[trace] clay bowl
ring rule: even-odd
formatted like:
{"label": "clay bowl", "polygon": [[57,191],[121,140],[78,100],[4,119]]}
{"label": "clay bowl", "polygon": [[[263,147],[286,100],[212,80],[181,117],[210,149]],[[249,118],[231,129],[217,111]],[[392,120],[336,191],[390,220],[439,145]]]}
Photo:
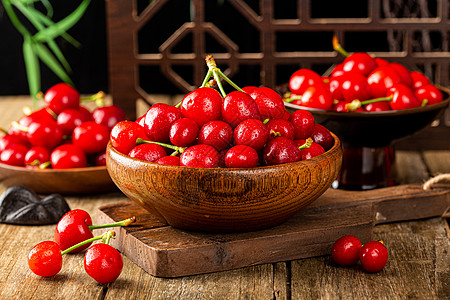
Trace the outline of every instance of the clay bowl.
{"label": "clay bowl", "polygon": [[315,200],[327,190],[338,175],[342,161],[342,151],[339,139],[333,134],[336,143],[329,151],[315,158],[299,162],[280,165],[245,169],[217,168],[211,169],[168,166],[143,161],[126,156],[115,150],[110,144],[107,148],[107,168],[112,179],[123,193],[167,224],[181,229],[204,232],[239,232],[252,231],[275,226],[284,222],[301,209]]}
{"label": "clay bowl", "polygon": [[445,100],[440,103],[428,106],[418,108],[394,111],[376,112],[338,112],[309,108],[291,104],[285,103],[287,110],[291,112],[300,109],[304,109],[310,111],[313,115],[316,122],[326,127],[338,135],[344,146],[359,147],[382,147],[390,145],[396,141],[414,134],[425,128],[429,125],[441,115],[449,105],[450,101],[449,94],[449,88],[439,87],[444,94]]}
{"label": "clay bowl", "polygon": [[63,195],[76,195],[95,194],[116,191],[117,188],[111,179],[105,166],[68,169],[63,170],[49,169],[29,169],[22,167],[12,166],[0,163],[0,185],[4,188],[15,185],[21,185],[29,188],[38,194],[51,194],[55,193]]}

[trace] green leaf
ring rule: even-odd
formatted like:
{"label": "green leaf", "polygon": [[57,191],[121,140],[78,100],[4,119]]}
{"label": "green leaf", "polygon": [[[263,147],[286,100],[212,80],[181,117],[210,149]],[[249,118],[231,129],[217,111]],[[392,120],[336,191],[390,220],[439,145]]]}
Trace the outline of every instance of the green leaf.
{"label": "green leaf", "polygon": [[42,61],[44,63],[52,70],[54,74],[58,76],[61,80],[69,84],[73,85],[73,83],[68,75],[58,61],[46,47],[40,43],[34,42],[33,45],[33,49],[38,56]]}
{"label": "green leaf", "polygon": [[85,11],[90,3],[90,0],[83,0],[83,2],[69,15],[60,21],[35,34],[34,37],[35,40],[40,42],[45,41],[52,40],[58,36],[62,35],[64,33],[79,21],[79,20],[83,15]]}
{"label": "green leaf", "polygon": [[40,74],[39,61],[34,51],[32,41],[30,36],[26,36],[24,40],[23,46],[23,50],[24,60],[26,68],[28,83],[30,94],[33,98],[33,99],[37,99],[37,95],[40,90],[40,84],[41,86],[40,78]]}

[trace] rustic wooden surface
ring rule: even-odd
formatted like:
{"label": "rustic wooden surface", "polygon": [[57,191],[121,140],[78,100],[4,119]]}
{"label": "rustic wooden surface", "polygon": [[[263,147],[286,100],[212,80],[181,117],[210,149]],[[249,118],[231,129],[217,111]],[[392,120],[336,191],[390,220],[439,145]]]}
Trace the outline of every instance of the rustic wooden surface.
{"label": "rustic wooden surface", "polygon": [[[381,272],[374,274],[366,273],[358,266],[344,268],[336,266],[328,255],[312,258],[254,266],[235,270],[172,279],[158,278],[150,275],[124,256],[124,268],[119,278],[113,283],[106,286],[99,285],[83,271],[83,254],[68,255],[64,257],[63,269],[59,274],[51,278],[40,278],[31,273],[28,268],[26,258],[31,247],[43,240],[53,239],[54,226],[19,226],[0,224],[0,299],[170,299],[346,299],[350,298],[371,299],[450,299],[450,237],[447,219],[437,217],[414,221],[385,224],[374,226],[373,239],[383,239],[388,246],[390,257],[387,265]],[[402,183],[422,183],[431,176],[450,172],[450,151],[397,151],[396,156],[397,173]],[[119,192],[101,195],[73,197],[66,197],[71,208],[81,208],[95,215],[98,207],[128,200]],[[0,126],[4,127],[21,114],[19,109],[30,101],[15,97],[0,98]]]}

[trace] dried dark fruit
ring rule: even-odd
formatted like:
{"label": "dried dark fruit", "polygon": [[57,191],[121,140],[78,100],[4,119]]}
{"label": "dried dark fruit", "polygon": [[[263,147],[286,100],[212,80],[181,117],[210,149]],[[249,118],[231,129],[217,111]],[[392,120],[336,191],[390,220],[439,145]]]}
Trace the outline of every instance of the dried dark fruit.
{"label": "dried dark fruit", "polygon": [[13,186],[6,189],[0,197],[0,222],[3,223],[21,225],[41,225],[56,224],[66,212],[70,211],[70,207],[64,198],[58,194],[53,194],[41,199],[34,191],[22,186]]}

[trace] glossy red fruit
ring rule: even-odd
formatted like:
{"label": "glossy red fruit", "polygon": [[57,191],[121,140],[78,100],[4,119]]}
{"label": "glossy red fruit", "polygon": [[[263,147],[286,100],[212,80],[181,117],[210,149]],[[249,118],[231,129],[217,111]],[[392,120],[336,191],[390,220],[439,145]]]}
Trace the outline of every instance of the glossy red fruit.
{"label": "glossy red fruit", "polygon": [[233,145],[244,145],[249,146],[253,148],[258,151],[264,147],[269,138],[269,132],[265,124],[259,120],[255,119],[248,119],[241,122],[235,129],[233,135]]}
{"label": "glossy red fruit", "polygon": [[197,122],[190,118],[181,118],[173,123],[171,127],[169,132],[169,136],[170,140],[173,145],[181,147],[185,147],[190,146],[195,143],[200,130]]}
{"label": "glossy red fruit", "polygon": [[352,235],[345,235],[337,240],[333,245],[331,251],[331,255],[333,260],[339,265],[344,266],[348,266],[356,264],[360,258],[360,253],[362,245],[360,240],[356,236]]}
{"label": "glossy red fruit", "polygon": [[21,144],[15,144],[10,146],[6,149],[1,152],[0,157],[0,161],[5,164],[15,166],[19,166],[23,167],[25,165],[24,161],[27,150],[28,152],[28,147],[25,146]]}
{"label": "glossy red fruit", "polygon": [[54,276],[61,270],[62,266],[62,257],[61,250],[57,243],[50,241],[43,241],[33,247],[29,253],[27,259],[30,270],[34,273],[39,276],[46,277]]}
{"label": "glossy red fruit", "polygon": [[152,141],[166,143],[170,142],[169,133],[171,127],[173,123],[177,120],[182,118],[183,116],[182,112],[177,108],[173,106],[163,103],[157,103],[150,107],[145,116],[144,125],[145,132],[148,138]]}
{"label": "glossy red fruit", "polygon": [[73,131],[76,127],[84,122],[90,121],[93,119],[78,109],[65,109],[58,115],[57,119],[57,123],[58,125],[61,129],[63,133],[63,135],[70,136],[71,136]]}
{"label": "glossy red fruit", "polygon": [[50,155],[50,159],[51,165],[53,169],[59,169],[80,168],[87,167],[87,160],[85,152],[80,148],[72,144],[65,144],[57,147],[52,151]]}
{"label": "glossy red fruit", "polygon": [[388,251],[383,242],[384,241],[370,241],[362,246],[360,253],[360,259],[363,269],[369,272],[379,272],[384,268],[387,263],[388,259]]}
{"label": "glossy red fruit", "polygon": [[305,91],[305,90],[311,86],[322,85],[323,83],[321,76],[315,72],[309,69],[302,68],[294,72],[291,76],[289,82],[289,90],[293,93],[298,95],[302,95]]}
{"label": "glossy red fruit", "polygon": [[413,80],[410,74],[410,71],[403,65],[399,63],[393,62],[388,64],[388,66],[393,69],[399,74],[400,78],[400,82],[411,88],[412,88],[413,84]]}
{"label": "glossy red fruit", "polygon": [[330,91],[321,84],[320,85],[316,85],[308,87],[304,92],[300,100],[296,100],[292,102],[292,103],[297,105],[326,110],[331,110],[333,103],[333,97]]}
{"label": "glossy red fruit", "polygon": [[198,144],[206,144],[214,147],[218,152],[226,148],[231,144],[233,137],[233,130],[229,124],[225,122],[221,121],[211,121],[204,124],[201,128],[198,135]]}
{"label": "glossy red fruit", "polygon": [[282,137],[278,137],[266,143],[268,144],[263,148],[263,161],[265,165],[275,165],[294,162],[301,160],[301,155],[300,151],[293,141],[289,139]]}
{"label": "glossy red fruit", "polygon": [[435,86],[430,84],[426,84],[415,90],[414,93],[418,100],[422,103],[426,100],[426,105],[430,105],[439,103],[443,101],[443,95],[441,91]]}
{"label": "glossy red fruit", "polygon": [[267,87],[260,87],[254,89],[249,94],[255,101],[258,107],[258,109],[261,115],[261,120],[270,119],[280,119],[283,117],[285,110],[284,102],[281,96],[274,90]]}
{"label": "glossy red fruit", "polygon": [[411,78],[412,76],[413,83],[413,87],[412,85],[413,90],[415,90],[425,85],[427,85],[431,83],[430,81],[423,73],[415,71],[411,71],[410,74]]}
{"label": "glossy red fruit", "polygon": [[107,244],[102,243],[98,243],[87,249],[84,260],[84,268],[88,275],[101,284],[105,284],[110,283],[116,280],[119,276],[122,270],[123,266],[123,260],[121,255],[116,249],[111,246]]}
{"label": "glossy red fruit", "polygon": [[251,147],[244,145],[237,145],[227,150],[225,157],[225,166],[228,168],[253,168],[258,166],[259,161],[259,157],[257,151]]}
{"label": "glossy red fruit", "polygon": [[180,157],[176,156],[165,156],[155,161],[155,163],[166,165],[179,166],[180,164]]}
{"label": "glossy red fruit", "polygon": [[299,150],[301,151],[301,160],[307,160],[325,153],[325,151],[323,147],[319,144],[314,142],[310,145],[310,147],[303,149]]}
{"label": "glossy red fruit", "polygon": [[294,127],[295,131],[295,139],[305,139],[311,136],[311,135],[314,130],[315,122],[312,113],[306,110],[301,110],[299,109],[292,113],[289,120],[291,122]]}
{"label": "glossy red fruit", "polygon": [[377,57],[376,56],[375,60],[377,64],[377,67],[385,66],[389,65],[389,62],[387,60]]}
{"label": "glossy red fruit", "polygon": [[397,72],[388,66],[384,66],[377,68],[369,74],[367,78],[367,82],[369,85],[372,97],[373,98],[385,97],[388,89],[389,89],[396,84],[400,83],[401,79]]}
{"label": "glossy red fruit", "polygon": [[340,63],[336,65],[333,69],[331,73],[331,76],[329,77],[335,77],[340,76],[346,72],[343,69],[343,63]]}
{"label": "glossy red fruit", "polygon": [[381,101],[379,102],[370,103],[368,104],[363,106],[363,110],[369,112],[376,112],[387,111],[391,110],[391,108],[388,101]]}
{"label": "glossy red fruit", "polygon": [[83,123],[79,125],[73,130],[72,141],[74,145],[82,149],[86,154],[97,153],[105,150],[109,140],[110,134],[109,130],[106,126],[97,123],[93,121],[89,121]]}
{"label": "glossy red fruit", "polygon": [[18,144],[23,144],[23,139],[20,137],[16,135],[10,134],[6,134],[0,138],[0,153],[7,148],[13,145]]}
{"label": "glossy red fruit", "polygon": [[354,52],[344,59],[342,68],[346,72],[350,72],[352,71],[360,73],[364,76],[366,76],[376,68],[377,64],[374,58],[367,53],[363,52]]}
{"label": "glossy red fruit", "polygon": [[45,147],[49,149],[53,149],[61,143],[63,139],[63,133],[61,129],[58,125],[56,121],[40,120],[32,122],[28,127],[27,132],[27,137],[29,141],[32,146],[40,146]]}
{"label": "glossy red fruit", "polygon": [[280,136],[285,137],[289,139],[294,140],[295,136],[295,131],[294,127],[291,122],[288,121],[283,119],[275,119],[268,122],[267,122],[266,126],[269,132],[269,139],[272,139]]}
{"label": "glossy red fruit", "polygon": [[341,88],[342,84],[341,79],[343,78],[340,74],[339,76],[335,76],[330,78],[328,85],[328,89],[331,93],[333,97],[334,100],[344,100],[344,95],[343,97]]}
{"label": "glossy red fruit", "polygon": [[119,107],[115,105],[108,105],[110,106],[105,106],[96,108],[92,113],[92,117],[95,122],[99,124],[101,124],[105,126],[110,130],[114,127],[114,125],[121,121],[125,121],[126,119],[126,115],[124,111]]}
{"label": "glossy red fruit", "polygon": [[333,147],[334,143],[335,142],[333,137],[328,129],[322,125],[316,123],[314,127],[314,129],[311,135],[311,137],[315,143],[316,143],[321,145],[325,151],[327,151]]}
{"label": "glossy red fruit", "polygon": [[112,146],[118,151],[126,155],[136,146],[136,140],[139,138],[146,140],[147,138],[144,128],[136,122],[128,121],[121,121],[116,124],[112,129],[110,135],[110,141]]}
{"label": "glossy red fruit", "polygon": [[388,90],[386,96],[390,97],[391,95],[392,99],[389,103],[392,110],[399,110],[415,108],[420,107],[420,103],[421,104],[414,94],[414,92],[410,88],[403,84],[396,84]]}
{"label": "glossy red fruit", "polygon": [[27,151],[25,155],[24,162],[26,167],[34,168],[38,167],[42,164],[49,161],[50,159],[50,152],[47,148],[38,146],[36,146],[31,148]]}
{"label": "glossy red fruit", "polygon": [[94,161],[94,165],[97,166],[106,166],[106,152],[103,152],[96,155],[95,154]]}
{"label": "glossy red fruit", "polygon": [[[54,240],[59,246],[62,251],[63,251],[85,240],[89,239],[93,237],[93,235],[89,227],[92,223],[92,220],[90,216],[86,211],[79,209],[75,209],[66,213],[60,220],[57,224],[55,229],[54,236]],[[74,253],[79,252],[89,247],[92,243],[88,243],[73,250],[68,253]]]}
{"label": "glossy red fruit", "polygon": [[138,145],[131,150],[128,154],[128,156],[134,158],[146,161],[153,162],[167,155],[167,154],[165,150],[162,146],[156,144],[150,143],[145,143]]}
{"label": "glossy red fruit", "polygon": [[209,145],[202,144],[196,145],[190,147],[183,152],[180,157],[180,166],[190,167],[205,168],[217,168],[219,163],[219,154],[217,150],[213,147]]}
{"label": "glossy red fruit", "polygon": [[261,119],[261,115],[259,111],[258,106],[253,98],[247,94],[243,92],[237,91],[233,91],[226,96],[223,101],[222,106],[221,112],[222,116],[222,120],[226,122],[233,128],[243,121],[249,119]]}
{"label": "glossy red fruit", "polygon": [[363,101],[371,98],[371,92],[365,76],[360,73],[354,72],[348,72],[343,75],[339,77],[341,84],[340,89],[342,96],[345,101],[352,101],[356,99]]}
{"label": "glossy red fruit", "polygon": [[189,118],[193,120],[198,123],[199,128],[208,122],[216,120],[220,120],[221,116],[222,98],[219,92],[212,88],[206,87],[202,87],[194,90],[186,95],[183,99],[181,104],[180,109],[184,117]]}
{"label": "glossy red fruit", "polygon": [[44,96],[44,100],[48,108],[56,114],[58,114],[62,111],[69,108],[77,109],[80,105],[80,97],[79,93],[76,89],[69,85],[65,83],[60,83],[53,86],[47,90]]}

